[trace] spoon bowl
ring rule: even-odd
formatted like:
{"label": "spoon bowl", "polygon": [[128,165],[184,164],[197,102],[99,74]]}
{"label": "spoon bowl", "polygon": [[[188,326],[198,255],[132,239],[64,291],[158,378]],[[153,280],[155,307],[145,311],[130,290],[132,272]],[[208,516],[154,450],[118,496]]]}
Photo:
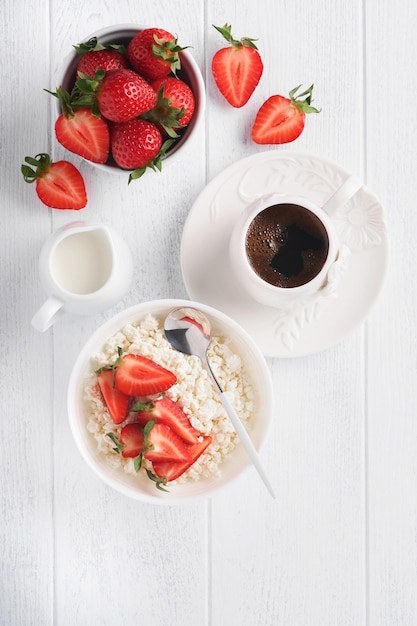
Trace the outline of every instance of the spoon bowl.
{"label": "spoon bowl", "polygon": [[177,350],[185,354],[198,356],[203,362],[207,357],[206,353],[211,341],[211,326],[206,316],[200,310],[190,307],[180,307],[171,311],[165,319],[164,328],[165,335],[172,346]]}
{"label": "spoon bowl", "polygon": [[228,400],[210,366],[207,355],[207,351],[211,341],[211,327],[208,319],[200,310],[192,307],[180,307],[170,311],[165,320],[164,327],[165,335],[169,343],[177,350],[185,354],[198,356],[206,367],[208,371],[225,410],[235,429],[238,436],[248,455],[263,481],[271,496],[275,498],[274,491],[260,460],[258,453],[250,437],[234,409]]}

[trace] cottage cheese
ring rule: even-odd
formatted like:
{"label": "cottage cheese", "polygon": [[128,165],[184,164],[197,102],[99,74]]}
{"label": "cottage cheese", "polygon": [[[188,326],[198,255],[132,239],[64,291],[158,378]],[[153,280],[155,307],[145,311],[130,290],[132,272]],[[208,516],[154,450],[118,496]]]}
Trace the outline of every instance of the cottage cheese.
{"label": "cottage cheese", "polygon": [[[192,426],[204,435],[211,435],[212,442],[196,462],[180,477],[174,482],[178,483],[198,480],[203,477],[213,477],[220,474],[222,461],[236,446],[238,439],[230,420],[227,416],[207,371],[198,357],[185,355],[175,350],[166,339],[161,325],[153,315],[147,315],[144,319],[126,326],[107,340],[102,351],[92,358],[92,371],[86,382],[85,392],[88,416],[88,429],[95,438],[99,452],[105,455],[109,463],[129,473],[135,473],[133,459],[126,459],[113,450],[114,444],[108,436],[111,432],[118,438],[122,426],[114,424],[102,399],[94,373],[98,368],[113,364],[118,357],[118,346],[122,347],[123,353],[140,354],[149,358],[176,374],[177,382],[165,394],[178,403],[189,418]],[[214,336],[208,350],[208,356],[211,367],[229,401],[236,411],[243,423],[249,426],[255,407],[255,394],[245,373],[241,358],[231,349],[229,340],[225,337]],[[151,469],[150,463],[145,460],[145,464]]]}

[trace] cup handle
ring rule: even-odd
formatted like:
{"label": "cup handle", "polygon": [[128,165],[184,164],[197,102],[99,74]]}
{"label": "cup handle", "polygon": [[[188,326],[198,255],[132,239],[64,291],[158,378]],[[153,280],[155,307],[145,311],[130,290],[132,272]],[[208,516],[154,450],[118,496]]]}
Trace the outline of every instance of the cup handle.
{"label": "cup handle", "polygon": [[325,203],[322,208],[326,213],[331,214],[338,208],[344,205],[347,201],[351,199],[363,185],[362,181],[357,176],[353,175],[344,181],[344,182]]}
{"label": "cup handle", "polygon": [[43,332],[47,330],[50,326],[54,324],[58,316],[61,312],[64,303],[61,300],[54,296],[50,296],[35,314],[31,321],[32,326],[38,331]]}

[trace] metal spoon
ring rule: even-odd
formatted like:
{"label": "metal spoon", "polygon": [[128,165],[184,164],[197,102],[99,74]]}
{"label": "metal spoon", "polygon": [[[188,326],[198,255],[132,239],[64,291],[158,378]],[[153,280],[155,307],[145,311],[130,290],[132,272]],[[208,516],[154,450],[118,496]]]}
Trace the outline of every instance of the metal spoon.
{"label": "metal spoon", "polygon": [[275,498],[274,492],[260,461],[256,448],[239,418],[227,398],[215,376],[210,366],[207,356],[207,350],[211,341],[211,329],[209,321],[200,310],[190,307],[181,307],[170,311],[165,320],[164,329],[167,340],[177,350],[185,354],[198,356],[206,367],[217,391],[224,408],[249,456],[271,495]]}

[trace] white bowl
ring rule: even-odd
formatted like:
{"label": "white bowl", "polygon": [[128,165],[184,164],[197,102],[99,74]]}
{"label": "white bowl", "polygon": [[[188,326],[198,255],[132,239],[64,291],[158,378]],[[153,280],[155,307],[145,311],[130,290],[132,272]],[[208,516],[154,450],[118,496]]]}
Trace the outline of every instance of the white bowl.
{"label": "white bowl", "polygon": [[107,340],[127,324],[141,320],[148,314],[152,314],[162,323],[169,311],[177,307],[190,306],[200,309],[210,320],[214,334],[228,337],[231,341],[231,347],[242,359],[246,374],[256,396],[254,411],[251,417],[249,433],[258,450],[265,439],[272,415],[273,395],[271,376],[264,357],[250,336],[237,323],[221,312],[209,306],[187,300],[167,299],[146,302],[128,308],[103,324],[92,336],[83,347],[74,365],[68,386],[68,411],[71,430],[80,453],[93,471],[106,483],[118,491],[136,500],[153,503],[169,504],[185,502],[189,500],[210,495],[226,485],[251,466],[251,462],[241,443],[223,460],[220,477],[201,478],[197,481],[178,484],[168,484],[169,492],[163,492],[157,489],[154,483],[142,472],[134,475],[126,473],[123,469],[110,465],[104,454],[98,451],[95,438],[87,429],[87,413],[84,395],[86,380],[93,367],[90,359],[101,351]]}
{"label": "white bowl", "polygon": [[[196,130],[203,123],[206,98],[205,86],[201,72],[195,60],[189,51],[185,49],[180,52],[181,68],[177,73],[178,77],[188,84],[192,91],[195,99],[195,108],[193,116],[187,127],[181,132],[181,136],[167,153],[163,160],[162,171],[165,165],[173,162],[174,157],[182,153],[194,135]],[[95,36],[101,44],[122,44],[126,46],[136,34],[146,28],[147,26],[131,24],[121,24],[103,28],[93,33],[84,39],[85,43]],[[60,86],[70,92],[75,82],[76,76],[76,70],[80,57],[75,51],[65,57],[60,75]],[[128,170],[122,169],[112,162],[104,164],[99,164],[87,161],[96,167],[110,173],[121,173],[125,175]],[[54,99],[57,118],[61,112],[58,99]],[[185,44],[179,40],[180,46]]]}

